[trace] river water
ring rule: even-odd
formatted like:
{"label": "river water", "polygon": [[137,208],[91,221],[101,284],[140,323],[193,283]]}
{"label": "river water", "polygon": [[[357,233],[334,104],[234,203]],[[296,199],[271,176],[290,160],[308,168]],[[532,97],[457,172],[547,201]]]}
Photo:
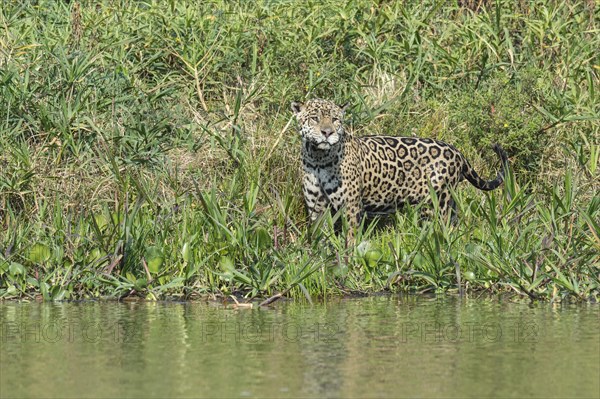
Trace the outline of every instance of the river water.
{"label": "river water", "polygon": [[270,308],[232,309],[215,303],[195,302],[160,302],[0,303],[0,397],[88,398],[207,397],[444,397],[540,397],[600,397],[600,307],[596,305],[527,304],[493,299],[461,299],[449,297],[416,297],[378,296],[358,299],[335,299],[313,304],[281,301]]}

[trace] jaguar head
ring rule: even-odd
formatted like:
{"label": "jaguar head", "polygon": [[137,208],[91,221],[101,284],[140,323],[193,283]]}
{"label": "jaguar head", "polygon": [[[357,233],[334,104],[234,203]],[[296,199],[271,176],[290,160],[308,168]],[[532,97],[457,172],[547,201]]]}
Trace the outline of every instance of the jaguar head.
{"label": "jaguar head", "polygon": [[291,107],[295,114],[303,141],[307,142],[319,150],[328,150],[340,142],[345,134],[344,128],[342,123],[347,104],[341,107],[330,101],[319,99],[310,99],[306,103],[296,102],[292,102]]}

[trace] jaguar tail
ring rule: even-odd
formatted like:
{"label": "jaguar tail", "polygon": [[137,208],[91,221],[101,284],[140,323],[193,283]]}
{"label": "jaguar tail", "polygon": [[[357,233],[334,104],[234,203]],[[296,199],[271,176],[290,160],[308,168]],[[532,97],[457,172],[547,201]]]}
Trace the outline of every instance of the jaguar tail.
{"label": "jaguar tail", "polygon": [[487,181],[482,179],[473,168],[468,161],[465,162],[462,173],[465,178],[473,185],[480,190],[489,191],[495,189],[503,183],[506,170],[508,163],[508,158],[506,153],[499,144],[493,144],[492,148],[499,157],[501,161],[501,169],[498,173],[495,179]]}

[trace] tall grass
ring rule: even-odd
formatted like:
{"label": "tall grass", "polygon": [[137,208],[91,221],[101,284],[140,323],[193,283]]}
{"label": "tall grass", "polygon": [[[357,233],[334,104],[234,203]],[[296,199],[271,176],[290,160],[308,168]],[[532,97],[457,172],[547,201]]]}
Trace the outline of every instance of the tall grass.
{"label": "tall grass", "polygon": [[[295,297],[387,290],[459,292],[512,292],[534,299],[598,300],[600,289],[600,181],[598,173],[600,137],[598,85],[600,70],[599,8],[594,1],[538,2],[534,4],[505,0],[477,2],[382,2],[377,7],[367,0],[308,2],[277,1],[215,2],[4,2],[0,12],[0,298],[41,297],[47,300],[138,295],[152,299],[171,296],[238,295],[265,297],[281,293]],[[460,217],[457,226],[436,219],[421,224],[413,208],[399,213],[387,223],[365,225],[356,248],[331,229],[338,215],[327,215],[310,227],[303,210],[299,177],[299,139],[293,128],[289,102],[319,96],[353,104],[348,122],[354,133],[432,136],[456,144],[482,174],[495,174],[494,158],[487,145],[498,141],[509,152],[512,172],[503,188],[486,195],[464,185],[456,193]]]}

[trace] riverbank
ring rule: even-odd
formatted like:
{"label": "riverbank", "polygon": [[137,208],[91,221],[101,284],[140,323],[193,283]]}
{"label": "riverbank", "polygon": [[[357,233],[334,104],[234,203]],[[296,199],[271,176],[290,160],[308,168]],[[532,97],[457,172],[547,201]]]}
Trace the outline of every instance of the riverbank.
{"label": "riverbank", "polygon": [[[0,297],[53,300],[137,296],[149,299],[210,295],[267,298],[280,293],[293,298],[343,295],[347,292],[511,292],[535,300],[597,301],[600,294],[600,209],[598,89],[600,66],[596,52],[600,45],[598,7],[592,2],[540,2],[535,8],[505,0],[491,5],[430,3],[373,5],[360,0],[344,6],[332,1],[313,3],[249,3],[125,2],[121,5],[50,2],[3,6],[0,17]],[[414,135],[446,140],[461,150],[483,176],[494,176],[499,166],[488,144],[499,142],[509,153],[511,172],[502,188],[485,195],[464,183],[456,192],[460,221],[452,227],[439,220],[420,223],[414,210],[406,209],[381,224],[365,226],[355,248],[333,233],[329,216],[316,226],[309,226],[304,212],[299,179],[299,138],[294,129],[289,102],[318,96],[351,103],[348,121],[355,135],[378,134]]]}

